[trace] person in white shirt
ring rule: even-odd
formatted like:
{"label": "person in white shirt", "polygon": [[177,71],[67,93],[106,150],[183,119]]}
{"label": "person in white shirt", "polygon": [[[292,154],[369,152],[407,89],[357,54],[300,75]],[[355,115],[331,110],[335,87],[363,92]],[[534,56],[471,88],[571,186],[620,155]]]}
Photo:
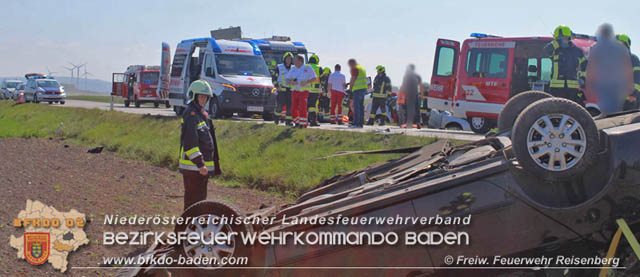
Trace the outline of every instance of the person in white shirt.
{"label": "person in white shirt", "polygon": [[331,124],[335,124],[342,125],[343,118],[342,115],[342,106],[343,98],[345,97],[346,79],[345,75],[340,72],[341,68],[340,64],[336,64],[334,68],[335,72],[330,75],[328,81],[328,90],[330,93],[330,120]]}
{"label": "person in white shirt", "polygon": [[292,98],[292,116],[297,128],[306,128],[308,124],[307,105],[307,101],[310,87],[312,82],[319,80],[312,67],[304,64],[304,58],[298,54],[294,60],[295,67],[291,68],[290,70],[285,76],[286,81],[293,87]]}

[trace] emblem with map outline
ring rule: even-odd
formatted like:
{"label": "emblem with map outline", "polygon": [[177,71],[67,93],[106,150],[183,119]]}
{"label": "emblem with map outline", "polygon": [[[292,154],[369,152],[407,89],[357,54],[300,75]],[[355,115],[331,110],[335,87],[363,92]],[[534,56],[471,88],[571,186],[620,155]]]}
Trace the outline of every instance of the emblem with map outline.
{"label": "emblem with map outline", "polygon": [[10,246],[17,250],[16,258],[24,259],[29,263],[33,265],[39,265],[47,262],[51,264],[53,268],[64,272],[67,270],[68,263],[67,259],[69,254],[77,250],[80,246],[90,243],[83,229],[86,224],[86,215],[72,208],[69,212],[61,212],[54,208],[39,201],[26,200],[26,209],[19,212],[12,225],[17,228],[24,228],[24,232],[22,236],[17,237],[13,235],[10,236]]}

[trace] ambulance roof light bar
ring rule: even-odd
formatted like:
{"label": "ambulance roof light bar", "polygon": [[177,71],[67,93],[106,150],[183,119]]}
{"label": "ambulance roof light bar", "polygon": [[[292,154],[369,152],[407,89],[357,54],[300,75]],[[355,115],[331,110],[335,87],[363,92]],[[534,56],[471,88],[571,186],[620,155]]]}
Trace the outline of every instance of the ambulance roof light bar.
{"label": "ambulance roof light bar", "polygon": [[501,36],[494,35],[482,33],[472,33],[471,32],[470,37],[479,38],[501,38]]}

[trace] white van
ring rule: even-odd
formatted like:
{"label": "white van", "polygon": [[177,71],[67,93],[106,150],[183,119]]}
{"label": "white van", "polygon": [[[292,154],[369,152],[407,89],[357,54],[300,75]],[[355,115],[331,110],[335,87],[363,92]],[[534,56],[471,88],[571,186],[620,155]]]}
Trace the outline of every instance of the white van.
{"label": "white van", "polygon": [[[212,38],[196,38],[182,41],[178,44],[169,70],[162,68],[161,72],[169,75],[169,100],[177,114],[181,114],[186,106],[188,99],[185,94],[190,84],[194,81],[200,79],[209,83],[213,90],[214,96],[210,102],[208,109],[212,117],[230,116],[236,113],[243,115],[260,113],[265,120],[272,120],[276,99],[275,90],[270,73],[263,58],[260,50],[254,42],[242,41],[216,40]],[[168,60],[170,51],[167,44],[163,43],[163,56]],[[163,61],[161,67],[169,66],[167,61]]]}

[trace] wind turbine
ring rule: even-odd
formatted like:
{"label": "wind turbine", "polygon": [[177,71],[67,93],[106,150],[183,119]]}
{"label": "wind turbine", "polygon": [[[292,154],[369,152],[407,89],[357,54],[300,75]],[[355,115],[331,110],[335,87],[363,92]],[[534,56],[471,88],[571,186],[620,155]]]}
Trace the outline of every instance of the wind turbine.
{"label": "wind turbine", "polygon": [[55,73],[58,73],[56,72],[52,72],[47,65],[46,69],[48,73],[48,76],[53,77],[52,75]]}
{"label": "wind turbine", "polygon": [[[76,70],[76,85],[80,86],[79,85],[80,73],[80,68],[86,65],[87,64],[86,62],[78,65],[74,64],[70,62],[67,62],[73,66],[74,67],[70,70]],[[72,77],[73,79],[73,76]]]}
{"label": "wind turbine", "polygon": [[85,79],[85,91],[88,91],[88,81],[87,77],[89,76],[93,76],[93,74],[92,74],[88,72],[87,73],[86,66],[86,62],[84,66],[84,71],[83,75]]}
{"label": "wind turbine", "polygon": [[67,66],[63,66],[64,68],[70,71],[71,77],[71,81],[73,81],[73,72],[75,68],[71,67],[73,68],[65,67]]}

